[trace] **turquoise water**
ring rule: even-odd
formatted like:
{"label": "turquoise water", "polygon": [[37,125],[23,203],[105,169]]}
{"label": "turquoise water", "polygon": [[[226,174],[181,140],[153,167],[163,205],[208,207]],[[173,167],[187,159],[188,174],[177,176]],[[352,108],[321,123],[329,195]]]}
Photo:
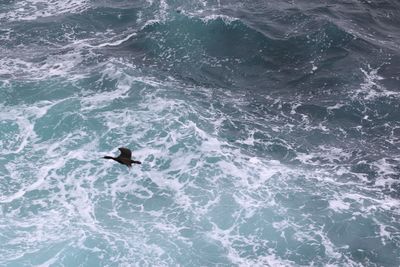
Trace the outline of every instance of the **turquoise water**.
{"label": "turquoise water", "polygon": [[[0,2],[0,207],[0,266],[400,266],[399,166],[400,161],[399,52],[400,37],[397,31],[400,6],[396,1],[383,1],[378,4],[360,1],[330,5],[312,1],[155,1],[47,1],[26,0]],[[117,155],[120,146],[132,148],[134,159],[144,162],[129,169],[112,161],[102,160],[103,155]]]}

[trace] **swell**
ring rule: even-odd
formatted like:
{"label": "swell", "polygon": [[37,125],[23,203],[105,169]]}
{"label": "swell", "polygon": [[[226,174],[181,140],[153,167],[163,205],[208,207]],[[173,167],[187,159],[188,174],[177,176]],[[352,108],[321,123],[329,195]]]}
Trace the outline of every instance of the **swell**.
{"label": "swell", "polygon": [[[175,14],[170,20],[151,23],[139,30],[135,36],[118,46],[108,49],[107,53],[117,56],[130,57],[136,64],[155,67],[187,82],[192,82],[198,85],[228,88],[261,88],[265,90],[292,91],[301,91],[305,88],[327,88],[336,90],[360,84],[363,79],[363,73],[358,69],[369,64],[381,64],[382,58],[378,60],[370,56],[381,49],[367,40],[358,38],[328,20],[318,19],[308,19],[308,22],[297,26],[296,30],[283,36],[278,35],[263,28],[258,29],[256,25],[248,26],[245,20],[237,19],[228,22],[222,17],[207,19],[193,17],[180,14]],[[381,57],[387,57],[385,51]]]}
{"label": "swell", "polygon": [[[341,22],[343,16],[328,7],[323,8],[272,10],[266,20],[254,15],[254,8],[247,7],[241,11],[223,10],[227,15],[212,15],[200,16],[185,12],[179,13],[171,8],[167,10],[169,15],[163,20],[155,20],[136,5],[128,7],[114,8],[103,6],[89,8],[81,12],[53,17],[51,23],[46,16],[29,23],[22,21],[13,26],[8,38],[3,40],[4,54],[13,55],[18,44],[18,58],[26,62],[40,67],[60,55],[66,54],[70,51],[74,52],[78,57],[83,56],[78,68],[85,69],[93,62],[106,61],[108,57],[123,57],[149,72],[164,72],[166,77],[171,75],[186,82],[210,87],[263,89],[268,91],[308,93],[317,87],[323,90],[339,91],[360,85],[365,77],[360,69],[369,66],[376,67],[383,64],[381,71],[388,86],[395,84],[393,68],[386,68],[384,63],[395,64],[396,55],[381,42],[375,42],[346,23]],[[121,39],[121,44],[110,47],[102,44],[112,43]],[[13,71],[8,69],[3,76]],[[94,52],[95,47],[101,48]],[[10,60],[16,59],[11,55]]]}

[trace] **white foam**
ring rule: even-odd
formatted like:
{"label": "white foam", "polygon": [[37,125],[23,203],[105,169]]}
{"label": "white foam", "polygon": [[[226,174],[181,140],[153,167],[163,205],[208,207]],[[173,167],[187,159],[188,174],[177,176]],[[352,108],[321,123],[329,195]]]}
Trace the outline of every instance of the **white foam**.
{"label": "white foam", "polygon": [[394,160],[394,163],[389,163],[389,160],[386,158],[382,158],[372,163],[372,165],[377,171],[380,176],[380,178],[389,177],[387,176],[395,175],[398,173],[395,169],[395,167],[399,166],[399,161],[397,160],[391,159]]}
{"label": "white foam", "polygon": [[312,74],[319,68],[315,65],[315,61],[314,60],[310,61],[310,62],[312,66],[312,70],[311,68],[310,72]]}
{"label": "white foam", "polygon": [[[332,166],[337,164],[337,162],[343,162],[350,158],[351,153],[342,149],[342,148],[323,145],[319,145],[318,150],[314,150],[313,152],[301,153],[297,153],[296,158],[301,162],[305,164],[317,166],[330,165]],[[342,168],[340,169],[342,172],[346,169]],[[329,163],[322,163],[327,162]]]}
{"label": "white foam", "polygon": [[380,82],[384,78],[378,74],[380,67],[374,69],[368,66],[368,70],[363,70],[365,69],[359,68],[364,75],[364,82],[360,85],[360,89],[355,91],[356,95],[352,98],[360,96],[367,100],[372,100],[376,98],[383,97],[400,97],[400,92],[391,91],[385,88]]}
{"label": "white foam", "polygon": [[132,37],[137,35],[137,33],[133,32],[135,33],[132,33],[128,35],[124,38],[123,39],[112,42],[108,42],[100,44],[96,46],[91,46],[94,47],[100,47],[98,48],[103,47],[112,46],[116,46],[120,45],[125,42],[132,38]]}
{"label": "white foam", "polygon": [[54,77],[62,76],[63,77],[67,76],[72,80],[70,81],[81,79],[85,77],[85,73],[76,71],[76,67],[84,60],[79,49],[77,50],[71,50],[67,53],[60,55],[49,54],[44,61],[38,62],[31,62],[27,59],[18,58],[14,58],[15,55],[13,51],[9,51],[12,55],[5,57],[0,63],[0,75],[11,76],[11,79],[45,80]]}
{"label": "white foam", "polygon": [[337,199],[335,200],[331,200],[329,201],[329,205],[330,209],[334,210],[335,212],[339,212],[347,210],[350,208],[350,204],[345,202],[341,199]]}
{"label": "white foam", "polygon": [[213,223],[213,230],[206,234],[213,240],[219,243],[223,247],[227,254],[226,255],[230,262],[232,264],[240,266],[261,266],[259,267],[268,266],[294,266],[295,264],[288,260],[280,259],[275,255],[269,251],[265,251],[264,255],[259,255],[255,258],[249,258],[241,256],[241,252],[240,247],[234,244],[237,242],[243,242],[249,245],[258,243],[252,238],[248,238],[238,235],[234,226],[225,230],[220,229]]}
{"label": "white foam", "polygon": [[[65,241],[74,247],[98,252],[99,248],[85,248],[85,237],[93,235],[103,240],[114,256],[106,261],[127,266],[136,258],[151,265],[172,265],[180,253],[193,252],[193,245],[188,249],[181,245],[208,237],[207,242],[221,247],[229,264],[241,266],[295,266],[299,263],[287,260],[287,254],[280,257],[273,247],[281,245],[291,252],[291,248],[285,243],[271,243],[259,234],[263,229],[250,229],[242,231],[241,225],[250,224],[264,213],[273,216],[264,219],[263,225],[274,229],[279,237],[279,230],[293,231],[297,241],[312,241],[323,245],[326,251],[324,258],[337,265],[352,263],[346,256],[346,248],[335,245],[323,227],[313,220],[321,214],[317,211],[299,212],[280,199],[294,195],[304,195],[304,201],[315,196],[329,202],[329,214],[346,214],[363,213],[366,217],[374,216],[376,212],[386,212],[388,216],[399,210],[399,203],[396,199],[382,197],[378,190],[367,187],[362,183],[342,183],[336,175],[348,172],[347,168],[328,169],[337,160],[345,161],[351,155],[345,149],[328,146],[321,146],[309,155],[301,155],[303,162],[310,162],[313,157],[322,157],[329,162],[330,166],[291,166],[272,160],[266,155],[243,147],[254,145],[253,126],[262,127],[267,120],[254,120],[242,108],[247,102],[233,92],[229,95],[201,88],[184,88],[189,97],[191,90],[203,93],[211,103],[231,103],[231,99],[236,99],[231,107],[244,114],[242,122],[248,138],[241,142],[231,142],[218,134],[223,121],[231,118],[231,114],[218,109],[218,105],[211,105],[208,110],[194,102],[188,103],[176,97],[176,91],[169,95],[171,88],[183,89],[150,77],[135,77],[125,72],[126,65],[109,62],[104,65],[103,79],[112,79],[118,81],[115,89],[100,92],[86,91],[83,97],[70,97],[80,103],[78,112],[87,120],[95,119],[106,131],[92,133],[83,127],[64,134],[60,137],[45,141],[37,139],[34,132],[28,134],[27,141],[21,148],[21,152],[29,148],[32,153],[42,153],[43,157],[32,165],[33,179],[24,184],[21,190],[0,200],[8,203],[24,197],[25,193],[38,189],[54,189],[47,199],[38,199],[45,209],[27,220],[22,225],[35,228],[29,233],[17,233],[18,237],[13,240],[14,245],[29,244],[28,253],[52,243]],[[46,114],[54,102],[43,102],[39,105],[11,107],[0,113],[1,118],[23,119],[30,125],[22,125],[22,129],[34,129],[35,120]],[[117,152],[115,148],[120,145],[112,142],[135,144],[134,156],[143,161],[142,165],[129,171],[124,167],[109,161],[99,161],[100,156]],[[234,209],[227,211],[232,219],[228,229],[220,229],[210,214],[224,205],[221,200],[224,193],[233,199]],[[138,103],[130,102],[128,107],[113,106],[115,100],[125,101],[136,90],[135,83],[140,83],[147,88]],[[146,210],[144,202],[161,196],[169,200],[161,203],[162,208],[155,210]],[[380,233],[387,242],[391,239],[390,219],[382,219]],[[383,176],[392,175],[394,168],[386,161],[375,163],[383,166],[380,171]],[[245,255],[240,244],[266,249],[261,252],[249,251],[249,256]],[[30,175],[13,163],[8,166],[11,174]],[[196,238],[192,239],[182,236],[180,230],[190,228],[195,232]],[[1,217],[14,219],[18,217],[18,210]],[[56,254],[42,266],[52,265],[54,259],[65,255]],[[217,162],[206,162],[209,157],[218,158]],[[101,147],[105,142],[108,146],[107,151]],[[87,158],[88,151],[92,152],[93,158]],[[192,114],[204,114],[193,119]],[[315,259],[315,265],[323,264]],[[291,147],[289,140],[284,145]],[[277,126],[277,131],[284,131]],[[108,254],[99,252],[104,257]]]}
{"label": "white foam", "polygon": [[219,14],[212,14],[201,18],[201,20],[202,20],[207,23],[211,21],[213,21],[221,19],[224,23],[228,25],[238,20],[238,19],[227,15]]}
{"label": "white foam", "polygon": [[13,137],[8,137],[15,142],[11,142],[6,145],[3,141],[2,153],[7,154],[17,154],[21,152],[30,142],[36,138],[36,134],[34,130],[34,123],[33,121],[43,116],[53,106],[59,102],[40,101],[34,106],[27,106],[25,105],[9,107],[0,105],[1,112],[0,113],[0,120],[5,122],[10,121],[18,125],[18,133]]}
{"label": "white foam", "polygon": [[327,109],[329,111],[336,109],[339,109],[343,107],[344,106],[346,105],[341,103],[336,103],[336,104],[332,106],[328,106]]}
{"label": "white foam", "polygon": [[158,17],[157,19],[163,21],[165,21],[167,18],[167,14],[169,6],[168,5],[166,0],[160,0],[159,12]]}
{"label": "white foam", "polygon": [[49,0],[45,2],[41,0],[26,0],[24,1],[17,1],[13,7],[13,10],[7,12],[0,15],[0,20],[14,21],[33,20],[40,18],[47,17],[55,16],[67,13],[79,13],[85,11],[89,6],[89,2],[85,0]]}

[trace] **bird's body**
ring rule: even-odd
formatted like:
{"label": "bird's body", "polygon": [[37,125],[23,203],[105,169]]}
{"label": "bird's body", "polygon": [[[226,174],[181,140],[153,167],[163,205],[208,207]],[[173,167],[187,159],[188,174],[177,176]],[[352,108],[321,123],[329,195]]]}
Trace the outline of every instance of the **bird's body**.
{"label": "bird's body", "polygon": [[141,163],[140,161],[136,161],[131,159],[132,153],[130,149],[122,147],[119,148],[119,149],[121,153],[118,157],[106,156],[102,157],[105,159],[111,159],[116,161],[119,163],[127,166],[130,167],[132,166],[132,163],[138,164],[142,164]]}

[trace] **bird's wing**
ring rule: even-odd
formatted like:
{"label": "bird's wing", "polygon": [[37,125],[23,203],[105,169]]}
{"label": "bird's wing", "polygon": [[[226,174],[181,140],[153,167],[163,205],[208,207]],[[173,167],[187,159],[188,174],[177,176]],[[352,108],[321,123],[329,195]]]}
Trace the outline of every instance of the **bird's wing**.
{"label": "bird's wing", "polygon": [[131,159],[131,157],[132,153],[130,149],[122,147],[119,148],[119,149],[121,153],[119,157],[122,157]]}

